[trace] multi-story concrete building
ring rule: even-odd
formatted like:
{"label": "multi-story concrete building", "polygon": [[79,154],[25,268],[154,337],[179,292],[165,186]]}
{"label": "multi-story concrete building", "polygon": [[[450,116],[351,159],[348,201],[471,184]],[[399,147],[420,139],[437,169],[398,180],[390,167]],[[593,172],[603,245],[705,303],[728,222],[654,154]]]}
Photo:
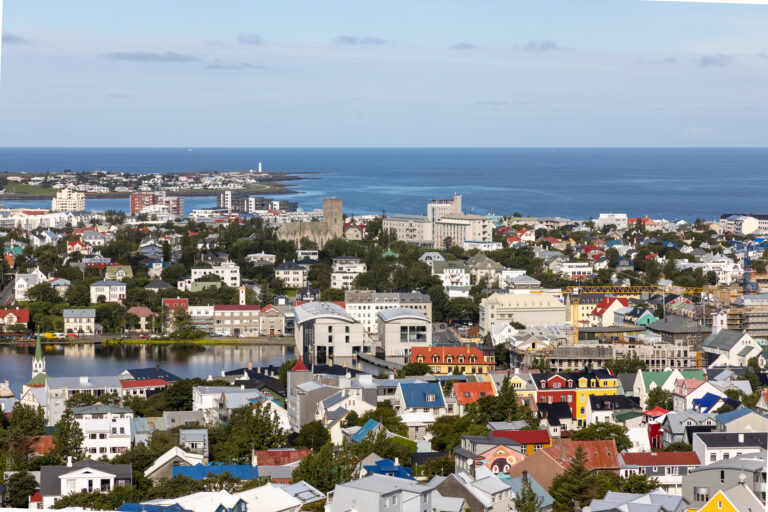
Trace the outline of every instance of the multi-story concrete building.
{"label": "multi-story concrete building", "polygon": [[378,337],[384,351],[385,359],[405,363],[410,362],[410,350],[416,347],[426,347],[432,345],[432,323],[424,314],[413,309],[403,308],[394,308],[378,312]]}
{"label": "multi-story concrete building", "polygon": [[349,361],[355,354],[371,352],[371,346],[365,343],[362,324],[356,321],[339,305],[327,302],[310,302],[294,308],[296,351],[309,364],[339,364],[345,361]]}
{"label": "multi-story concrete building", "polygon": [[209,333],[214,333],[214,305],[202,305],[200,306],[189,306],[188,311],[192,325],[196,329]]}
{"label": "multi-story concrete building", "polygon": [[628,225],[628,218],[626,213],[601,213],[595,221],[595,226],[597,229],[601,229],[606,226],[613,225],[616,229],[621,230],[627,229]]}
{"label": "multi-story concrete building", "polygon": [[431,322],[432,316],[432,304],[428,295],[418,292],[403,293],[399,292],[390,293],[367,290],[350,290],[345,293],[346,311],[352,318],[363,325],[365,331],[369,333],[376,333],[378,329],[378,313],[389,309],[406,308],[421,313]]}
{"label": "multi-story concrete building", "polygon": [[[130,197],[130,209],[131,215],[137,215],[141,213],[151,213],[166,212],[171,215],[184,216],[184,197],[180,196],[166,196],[164,192],[139,192],[137,193],[132,193]],[[153,208],[157,206],[165,207],[163,208]]]}
{"label": "multi-story concrete building", "polygon": [[491,331],[492,325],[508,323],[512,321],[519,322],[527,327],[553,325],[564,325],[566,321],[566,306],[555,298],[548,294],[505,294],[496,293],[481,300],[479,308],[479,326],[483,335]]}
{"label": "multi-story concrete building", "polygon": [[427,216],[421,215],[396,215],[383,218],[382,229],[386,231],[391,231],[395,233],[397,240],[404,241],[427,247],[431,247],[434,241],[432,226],[432,222]]}
{"label": "multi-story concrete building", "polygon": [[490,218],[479,215],[459,213],[452,213],[443,216],[438,220],[435,221],[433,227],[434,247],[447,249],[446,245],[454,245],[463,246],[465,242],[469,241],[478,242],[492,242],[493,226]]}
{"label": "multi-story concrete building", "polygon": [[258,336],[259,332],[259,313],[261,309],[259,305],[214,305],[214,333],[226,336]]}
{"label": "multi-story concrete building", "polygon": [[127,408],[98,404],[84,407],[73,407],[72,412],[82,431],[84,437],[83,448],[86,457],[93,459],[98,459],[105,456],[111,458],[125,452],[131,448],[131,420],[134,416],[133,410]]}
{"label": "multi-story concrete building", "polygon": [[347,290],[352,288],[352,284],[355,278],[367,271],[367,265],[360,260],[360,258],[351,256],[341,256],[333,259],[331,279],[331,288]]}
{"label": "multi-story concrete building", "polygon": [[85,211],[85,194],[74,190],[70,188],[66,188],[59,191],[53,199],[51,210],[55,212],[60,211]]}
{"label": "multi-story concrete building", "polygon": [[555,272],[560,273],[571,279],[580,279],[592,275],[593,271],[592,265],[587,262],[573,262],[563,261],[555,264],[551,269]]}

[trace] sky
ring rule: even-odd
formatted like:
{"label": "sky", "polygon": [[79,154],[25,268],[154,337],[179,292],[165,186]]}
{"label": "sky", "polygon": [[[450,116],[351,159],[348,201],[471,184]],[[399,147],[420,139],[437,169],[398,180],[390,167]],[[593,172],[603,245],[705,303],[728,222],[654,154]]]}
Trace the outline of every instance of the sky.
{"label": "sky", "polygon": [[0,146],[54,147],[551,147],[766,146],[768,110],[768,6],[633,0],[342,0],[273,2],[246,0],[219,2],[192,0],[4,0],[0,88]]}

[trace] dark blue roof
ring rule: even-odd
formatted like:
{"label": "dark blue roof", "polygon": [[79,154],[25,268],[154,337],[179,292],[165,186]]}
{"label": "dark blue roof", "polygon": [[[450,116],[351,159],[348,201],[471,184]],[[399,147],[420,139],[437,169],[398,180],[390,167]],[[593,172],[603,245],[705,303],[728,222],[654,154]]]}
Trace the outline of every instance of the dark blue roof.
{"label": "dark blue roof", "polygon": [[140,368],[127,370],[135,380],[162,379],[171,382],[173,382],[181,379],[179,377],[159,367],[151,367],[147,368]]}
{"label": "dark blue roof", "polygon": [[172,473],[173,476],[182,475],[197,480],[202,480],[209,475],[220,475],[224,473],[228,473],[233,477],[243,480],[251,480],[259,477],[257,466],[245,465],[230,465],[218,463],[214,463],[209,465],[198,464],[193,466],[173,466]]}
{"label": "dark blue roof", "polygon": [[383,459],[378,461],[373,465],[364,466],[364,469],[370,474],[375,474],[391,476],[414,480],[411,469],[409,468],[397,465],[390,459]]}
{"label": "dark blue roof", "polygon": [[[405,408],[436,408],[445,407],[445,404],[440,384],[436,382],[428,382],[424,383],[401,383],[400,385],[405,403]],[[434,400],[427,400],[427,395],[434,395]]]}
{"label": "dark blue roof", "polygon": [[710,411],[714,406],[720,402],[721,397],[712,393],[707,393],[699,399],[693,399],[693,404],[694,408],[698,408],[698,412],[706,413]]}
{"label": "dark blue roof", "polygon": [[381,424],[377,421],[373,419],[369,419],[364,425],[360,427],[356,433],[351,436],[351,440],[356,443],[359,443],[365,439],[369,434],[377,429]]}

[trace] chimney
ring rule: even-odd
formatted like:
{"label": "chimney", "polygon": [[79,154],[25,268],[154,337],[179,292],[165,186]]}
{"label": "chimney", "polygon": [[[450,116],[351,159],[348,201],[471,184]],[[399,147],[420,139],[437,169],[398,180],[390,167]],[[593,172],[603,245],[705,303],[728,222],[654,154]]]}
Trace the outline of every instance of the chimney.
{"label": "chimney", "polygon": [[249,361],[247,367],[248,370],[252,370],[253,368],[252,362]]}
{"label": "chimney", "polygon": [[88,384],[89,381],[87,376],[81,376],[79,379],[80,384]]}
{"label": "chimney", "polygon": [[738,436],[738,441],[740,444],[744,443],[744,435],[743,433],[739,433]]}
{"label": "chimney", "polygon": [[399,466],[399,457],[395,457],[394,461],[394,465],[397,466]]}
{"label": "chimney", "polygon": [[562,460],[565,461],[567,457],[567,450],[564,442],[560,447],[560,455]]}
{"label": "chimney", "polygon": [[73,457],[69,456],[67,458],[67,467],[72,467],[72,458]]}
{"label": "chimney", "polygon": [[580,512],[581,510],[580,504],[578,500],[574,501],[574,512]]}
{"label": "chimney", "polygon": [[524,470],[522,473],[522,484],[524,485],[528,484],[528,474],[527,470]]}

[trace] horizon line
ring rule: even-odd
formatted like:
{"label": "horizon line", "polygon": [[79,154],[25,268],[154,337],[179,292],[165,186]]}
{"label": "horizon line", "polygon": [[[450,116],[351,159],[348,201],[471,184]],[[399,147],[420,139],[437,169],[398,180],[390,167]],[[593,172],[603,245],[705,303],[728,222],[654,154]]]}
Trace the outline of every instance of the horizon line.
{"label": "horizon line", "polygon": [[11,150],[22,149],[26,150],[69,149],[123,149],[163,149],[186,150],[233,149],[258,150],[371,150],[391,149],[396,150],[434,150],[499,150],[522,149],[553,150],[586,149],[691,149],[699,150],[716,149],[768,149],[768,145],[764,146],[739,145],[705,146],[655,146],[651,145],[645,146],[573,146],[569,145],[559,146],[550,145],[530,146],[383,146],[142,146],[0,146],[0,150]]}

